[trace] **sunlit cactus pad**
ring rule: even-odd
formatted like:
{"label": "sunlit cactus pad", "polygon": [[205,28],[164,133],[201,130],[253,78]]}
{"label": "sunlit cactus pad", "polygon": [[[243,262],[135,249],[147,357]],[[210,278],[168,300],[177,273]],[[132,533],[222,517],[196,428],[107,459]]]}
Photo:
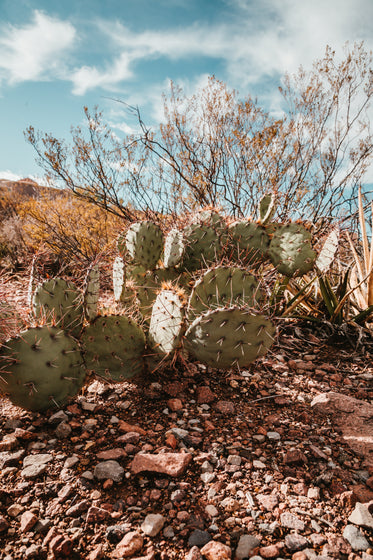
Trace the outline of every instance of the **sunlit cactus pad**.
{"label": "sunlit cactus pad", "polygon": [[295,223],[280,226],[274,233],[269,246],[268,253],[270,259],[273,264],[280,273],[288,277],[304,275],[313,268],[317,256],[310,243],[311,235],[302,225]]}
{"label": "sunlit cactus pad", "polygon": [[187,271],[196,270],[199,268],[205,268],[210,265],[215,261],[219,260],[222,253],[223,245],[223,241],[221,237],[213,227],[206,225],[193,224],[184,229],[184,234],[185,250],[182,264]]}
{"label": "sunlit cactus pad", "polygon": [[185,302],[182,296],[176,290],[168,289],[164,289],[158,294],[153,306],[149,330],[149,340],[153,349],[161,353],[167,354],[175,350],[180,344],[182,333],[184,329],[185,309]]}
{"label": "sunlit cactus pad", "polygon": [[132,223],[126,234],[126,248],[130,259],[135,263],[145,267],[146,269],[151,270],[155,268],[163,250],[164,238],[163,233],[158,225],[149,221]]}
{"label": "sunlit cactus pad", "polygon": [[231,258],[240,260],[245,263],[253,263],[264,256],[268,249],[270,243],[270,239],[264,226],[245,220],[241,220],[233,223],[229,226],[229,231],[233,254],[229,255]]}
{"label": "sunlit cactus pad", "polygon": [[261,299],[261,295],[256,278],[245,270],[237,267],[219,266],[208,270],[196,283],[190,297],[188,309],[188,318],[194,317],[208,310],[214,309],[218,307],[229,307],[234,305],[243,306],[252,306]]}
{"label": "sunlit cactus pad", "polygon": [[36,288],[33,298],[33,313],[37,319],[42,319],[49,323],[57,325],[68,331],[78,331],[82,324],[84,316],[83,303],[83,298],[81,293],[71,282],[67,282],[60,278],[55,278],[46,281]]}
{"label": "sunlit cactus pad", "polygon": [[185,348],[195,359],[209,366],[216,368],[245,367],[261,356],[265,355],[273,343],[275,334],[275,328],[271,321],[264,316],[247,309],[235,306],[224,309],[220,308],[206,312],[196,318],[185,333]]}
{"label": "sunlit cactus pad", "polygon": [[113,287],[114,297],[115,301],[119,301],[123,300],[125,292],[126,284],[125,285],[126,277],[126,273],[124,260],[121,256],[117,256],[114,261],[113,266]]}
{"label": "sunlit cactus pad", "polygon": [[81,339],[83,347],[87,369],[98,376],[113,382],[119,382],[133,377],[143,370],[143,355],[145,348],[145,335],[141,328],[132,320],[125,316],[113,315],[99,317],[85,329]]}
{"label": "sunlit cactus pad", "polygon": [[163,260],[165,269],[166,268],[174,267],[179,264],[182,260],[185,248],[183,237],[183,233],[176,228],[172,228],[165,238],[164,254],[164,258]]}
{"label": "sunlit cactus pad", "polygon": [[10,400],[16,405],[32,411],[42,411],[49,408],[63,406],[69,397],[74,397],[79,391],[83,384],[85,377],[85,370],[79,345],[76,340],[58,327],[34,327],[22,333],[19,337],[12,339],[5,344],[1,350],[3,366],[0,372],[0,389],[9,396]]}

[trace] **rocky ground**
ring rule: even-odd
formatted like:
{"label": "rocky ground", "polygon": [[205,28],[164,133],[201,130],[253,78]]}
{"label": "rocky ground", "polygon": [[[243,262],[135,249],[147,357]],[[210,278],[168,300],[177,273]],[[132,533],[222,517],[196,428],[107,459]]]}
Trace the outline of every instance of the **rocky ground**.
{"label": "rocky ground", "polygon": [[122,385],[106,385],[95,381],[64,409],[41,415],[14,408],[5,398],[0,403],[0,560],[67,558],[71,559],[204,560],[290,558],[297,560],[338,558],[373,560],[373,340],[365,335],[359,339],[355,330],[333,339],[327,328],[318,331],[292,323],[282,327],[278,341],[267,356],[242,372],[211,371],[198,364],[176,365],[175,369]]}

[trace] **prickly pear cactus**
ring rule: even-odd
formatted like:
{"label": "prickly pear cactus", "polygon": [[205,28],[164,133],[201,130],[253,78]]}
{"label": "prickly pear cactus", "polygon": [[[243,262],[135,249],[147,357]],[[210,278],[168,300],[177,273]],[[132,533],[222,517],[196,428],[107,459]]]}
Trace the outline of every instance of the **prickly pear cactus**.
{"label": "prickly pear cactus", "polygon": [[185,312],[186,302],[184,294],[180,290],[170,289],[163,289],[157,296],[152,309],[149,331],[148,336],[151,347],[157,352],[167,354],[175,351],[180,344],[185,324]]}
{"label": "prickly pear cactus", "polygon": [[288,277],[304,275],[313,268],[316,258],[316,252],[312,249],[310,244],[311,234],[302,225],[295,223],[290,223],[282,226],[275,231],[271,240],[268,251],[268,255],[272,263],[280,273]]}
{"label": "prickly pear cactus", "polygon": [[126,284],[125,286],[126,274],[125,265],[124,261],[122,257],[119,256],[115,258],[113,265],[113,283],[114,301],[122,301],[125,297],[125,292]]}
{"label": "prickly pear cactus", "polygon": [[67,282],[60,278],[55,278],[44,282],[35,289],[33,300],[33,313],[36,319],[51,324],[57,325],[77,336],[80,332],[83,323],[84,315],[83,298],[81,293],[71,282]]}
{"label": "prickly pear cactus", "polygon": [[91,265],[87,273],[83,297],[84,297],[84,309],[85,315],[88,320],[93,320],[97,316],[98,310],[98,304],[100,285],[100,272],[98,263]]}
{"label": "prickly pear cactus", "polygon": [[224,242],[221,237],[214,228],[206,225],[192,224],[185,229],[184,234],[185,251],[182,264],[185,269],[191,271],[210,266],[212,263],[220,260],[222,253]]}
{"label": "prickly pear cactus", "polygon": [[259,219],[261,225],[266,225],[273,217],[276,211],[276,197],[272,194],[267,194],[262,197],[259,204]]}
{"label": "prickly pear cactus", "polygon": [[236,267],[222,266],[218,266],[207,271],[195,284],[190,297],[188,307],[188,316],[189,320],[208,310],[214,309],[218,307],[230,307],[234,305],[243,306],[253,306],[261,300],[262,295],[255,277],[244,269]]}
{"label": "prickly pear cactus", "polygon": [[224,219],[216,209],[209,207],[207,208],[203,208],[199,210],[192,216],[191,223],[201,225],[205,225],[214,228],[217,233],[220,234],[226,229],[226,225]]}
{"label": "prickly pear cactus", "polygon": [[334,228],[329,234],[324,242],[322,247],[319,253],[315,263],[318,270],[323,274],[327,272],[331,266],[334,260],[337,249],[338,249],[340,232],[338,228]]}
{"label": "prickly pear cactus", "polygon": [[127,253],[132,262],[150,270],[154,269],[160,259],[163,248],[164,238],[162,231],[157,225],[149,221],[132,223],[126,234],[126,245]]}
{"label": "prickly pear cactus", "polygon": [[86,327],[82,335],[81,340],[84,350],[84,355],[87,369],[96,375],[112,382],[120,382],[133,377],[142,371],[144,366],[143,357],[145,346],[145,335],[141,328],[131,319],[125,316],[117,315],[100,316]]}
{"label": "prickly pear cactus", "polygon": [[164,255],[164,260],[163,260],[165,268],[171,268],[177,266],[182,260],[185,248],[182,232],[176,228],[172,228],[165,238]]}
{"label": "prickly pear cactus", "polygon": [[233,222],[229,227],[230,243],[228,249],[233,254],[228,254],[228,257],[243,263],[244,264],[254,264],[262,261],[267,252],[270,243],[270,239],[264,226],[245,220]]}
{"label": "prickly pear cactus", "polygon": [[0,389],[9,396],[10,400],[16,405],[32,411],[43,411],[49,408],[60,407],[67,401],[69,397],[74,397],[82,387],[85,377],[85,370],[79,345],[75,339],[59,328],[55,327],[35,327],[24,332],[19,336],[8,341],[1,350],[4,365],[0,374]]}
{"label": "prickly pear cactus", "polygon": [[265,355],[273,343],[275,334],[275,328],[269,319],[246,308],[234,306],[229,308],[220,308],[206,312],[196,318],[186,331],[184,345],[186,350],[198,361],[215,368],[245,367],[261,356]]}

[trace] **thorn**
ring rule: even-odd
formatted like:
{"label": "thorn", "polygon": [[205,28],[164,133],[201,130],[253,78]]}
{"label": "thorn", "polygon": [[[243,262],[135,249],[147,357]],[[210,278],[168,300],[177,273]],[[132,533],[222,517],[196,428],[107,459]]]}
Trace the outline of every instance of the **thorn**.
{"label": "thorn", "polygon": [[217,342],[218,345],[219,343],[221,347],[225,339],[225,337],[221,337]]}

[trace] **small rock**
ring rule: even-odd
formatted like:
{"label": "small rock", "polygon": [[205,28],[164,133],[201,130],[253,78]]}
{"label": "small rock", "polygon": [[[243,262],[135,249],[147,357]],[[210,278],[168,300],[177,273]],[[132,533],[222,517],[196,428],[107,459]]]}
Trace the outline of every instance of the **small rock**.
{"label": "small rock", "polygon": [[9,508],[7,510],[8,515],[14,518],[16,517],[23,512],[25,508],[20,504],[16,503],[9,506]]}
{"label": "small rock", "polygon": [[215,409],[219,412],[223,414],[231,415],[235,413],[235,408],[233,402],[229,401],[218,401],[215,405]]}
{"label": "small rock", "polygon": [[307,457],[300,450],[296,449],[291,449],[285,454],[284,459],[284,463],[288,465],[307,464],[308,462]]}
{"label": "small rock", "polygon": [[212,402],[216,399],[216,394],[211,391],[210,387],[206,386],[200,386],[199,388],[198,386],[196,393],[197,403],[200,404],[208,404]]}
{"label": "small rock", "polygon": [[357,502],[355,508],[351,514],[348,519],[349,522],[354,524],[360,526],[371,528],[373,528],[373,517],[370,513],[367,507],[363,503]]}
{"label": "small rock", "polygon": [[1,515],[0,516],[0,532],[4,532],[5,531],[9,528],[9,524],[7,520]]}
{"label": "small rock", "polygon": [[261,547],[259,550],[259,555],[263,558],[268,559],[272,559],[279,558],[280,553],[282,549],[276,544],[272,544],[274,545],[269,545],[265,547]]}
{"label": "small rock", "polygon": [[259,494],[256,496],[259,503],[264,509],[268,511],[272,511],[277,507],[279,502],[277,496],[273,494],[267,495],[261,494]]}
{"label": "small rock", "polygon": [[172,398],[174,399],[170,399],[167,401],[167,405],[170,410],[174,412],[176,412],[183,409],[183,404],[181,400],[177,398]]}
{"label": "small rock", "polygon": [[98,523],[103,521],[109,518],[110,516],[109,512],[105,509],[99,507],[93,506],[91,506],[88,511],[87,513],[86,522],[88,524]]}
{"label": "small rock", "polygon": [[[97,459],[101,461],[116,460],[121,458],[126,455],[124,449],[120,448],[113,448],[115,449],[111,449],[100,452],[96,455]],[[139,437],[138,433],[136,436]]]}
{"label": "small rock", "polygon": [[52,424],[59,424],[59,423],[67,421],[69,417],[68,416],[63,410],[59,410],[59,411],[52,415],[48,420],[49,423]]}
{"label": "small rock", "polygon": [[293,514],[289,512],[283,512],[280,517],[281,525],[286,528],[293,529],[294,529],[301,532],[304,531],[305,525],[303,521]]}
{"label": "small rock", "polygon": [[30,511],[26,511],[22,514],[20,522],[20,531],[24,533],[30,531],[38,521],[38,517],[33,513]]}
{"label": "small rock", "polygon": [[112,460],[108,460],[97,464],[94,470],[94,476],[99,480],[103,480],[110,479],[116,482],[121,482],[123,478],[124,474],[124,468],[116,461]]}
{"label": "small rock", "polygon": [[74,545],[72,540],[68,536],[64,535],[57,535],[53,537],[49,544],[49,548],[52,558],[58,559],[62,558],[63,559],[71,557],[73,550]]}
{"label": "small rock", "polygon": [[205,511],[207,515],[211,518],[216,517],[219,515],[219,512],[217,508],[212,504],[208,504],[205,508]]}
{"label": "small rock", "polygon": [[295,552],[299,550],[301,550],[307,547],[309,543],[307,539],[301,535],[295,534],[289,534],[285,536],[285,544],[286,548],[288,548],[290,552]]}
{"label": "small rock", "polygon": [[163,527],[166,520],[165,517],[160,514],[148,514],[145,518],[141,526],[142,531],[147,535],[152,537],[157,535]]}
{"label": "small rock", "polygon": [[353,525],[347,525],[343,532],[343,537],[348,541],[352,548],[352,549],[356,551],[363,550],[365,551],[370,548],[370,544],[358,528]]}
{"label": "small rock", "polygon": [[212,540],[206,544],[201,550],[202,555],[205,556],[206,560],[231,560],[231,551],[230,547],[220,542]]}
{"label": "small rock", "polygon": [[133,556],[140,551],[143,545],[143,538],[137,531],[133,531],[126,534],[118,544],[112,554],[112,558],[120,559],[129,557]]}
{"label": "small rock", "polygon": [[131,471],[135,474],[148,471],[151,472],[155,472],[176,477],[182,474],[192,459],[192,455],[189,453],[164,453],[158,454],[138,453],[134,458],[131,464]]}
{"label": "small rock", "polygon": [[251,535],[242,535],[239,540],[235,554],[236,560],[243,560],[250,557],[253,550],[260,546],[260,541],[255,537]]}
{"label": "small rock", "polygon": [[221,503],[221,505],[227,512],[231,513],[236,511],[241,508],[240,507],[240,503],[232,497],[228,497],[224,499],[223,499]]}
{"label": "small rock", "polygon": [[202,556],[198,547],[197,546],[193,546],[188,552],[186,556],[185,555],[185,560],[202,560]]}
{"label": "small rock", "polygon": [[79,462],[79,457],[75,455],[72,456],[67,458],[64,463],[64,468],[68,468],[66,469],[72,468],[75,464]]}
{"label": "small rock", "polygon": [[196,546],[200,548],[202,547],[210,541],[213,540],[209,532],[203,531],[199,529],[195,529],[190,535],[188,539],[188,546],[192,547]]}

